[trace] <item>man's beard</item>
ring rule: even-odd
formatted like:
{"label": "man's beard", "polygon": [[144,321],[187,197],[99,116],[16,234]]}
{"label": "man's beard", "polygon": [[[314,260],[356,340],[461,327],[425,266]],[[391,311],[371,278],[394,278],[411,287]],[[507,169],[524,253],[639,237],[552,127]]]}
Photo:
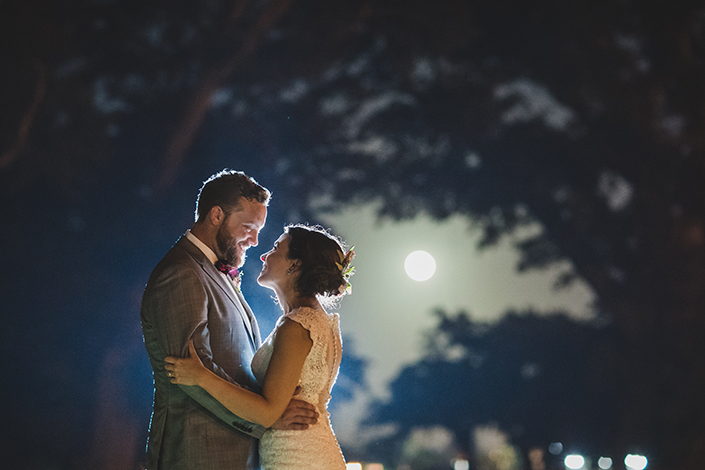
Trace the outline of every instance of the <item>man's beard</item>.
{"label": "man's beard", "polygon": [[228,236],[223,229],[225,224],[220,226],[220,227],[216,235],[216,241],[217,247],[220,253],[221,260],[227,264],[237,267],[241,267],[244,262],[245,255],[239,256],[237,252],[237,245],[232,243],[232,238]]}

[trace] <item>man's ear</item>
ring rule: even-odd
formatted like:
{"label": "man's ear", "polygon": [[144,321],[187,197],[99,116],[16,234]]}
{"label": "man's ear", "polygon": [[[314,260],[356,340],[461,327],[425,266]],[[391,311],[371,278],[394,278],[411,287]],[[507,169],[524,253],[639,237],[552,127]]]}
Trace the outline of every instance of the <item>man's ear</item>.
{"label": "man's ear", "polygon": [[208,214],[208,220],[212,225],[217,227],[223,222],[225,218],[225,214],[223,210],[220,206],[217,205],[212,207]]}

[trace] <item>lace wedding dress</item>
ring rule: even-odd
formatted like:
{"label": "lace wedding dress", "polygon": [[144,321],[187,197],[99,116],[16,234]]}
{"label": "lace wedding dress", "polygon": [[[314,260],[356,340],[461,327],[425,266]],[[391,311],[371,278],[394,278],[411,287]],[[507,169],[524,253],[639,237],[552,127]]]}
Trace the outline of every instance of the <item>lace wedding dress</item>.
{"label": "lace wedding dress", "polygon": [[342,345],[338,314],[330,314],[322,310],[303,307],[290,312],[279,319],[273,331],[258,350],[252,360],[252,370],[258,381],[262,383],[272,354],[274,334],[286,317],[303,326],[309,332],[313,345],[305,361],[299,382],[302,392],[296,397],[315,405],[319,414],[318,423],[303,431],[285,431],[270,429],[265,432],[260,441],[260,458],[262,470],[346,470],[346,464],[331,426],[327,406],[330,399],[330,392],[337,377],[342,353]]}

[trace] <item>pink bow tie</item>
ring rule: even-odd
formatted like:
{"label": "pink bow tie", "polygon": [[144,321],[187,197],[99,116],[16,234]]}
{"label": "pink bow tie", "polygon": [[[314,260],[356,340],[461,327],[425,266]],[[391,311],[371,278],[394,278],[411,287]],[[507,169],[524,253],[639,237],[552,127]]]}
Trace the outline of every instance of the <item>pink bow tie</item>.
{"label": "pink bow tie", "polygon": [[220,260],[215,263],[215,268],[221,272],[228,275],[232,280],[238,277],[239,273],[237,268],[231,265],[229,265]]}

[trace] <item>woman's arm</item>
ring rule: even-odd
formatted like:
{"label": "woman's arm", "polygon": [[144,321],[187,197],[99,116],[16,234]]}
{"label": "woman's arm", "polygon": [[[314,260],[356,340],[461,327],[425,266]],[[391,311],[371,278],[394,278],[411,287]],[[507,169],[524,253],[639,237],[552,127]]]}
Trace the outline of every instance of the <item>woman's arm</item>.
{"label": "woman's arm", "polygon": [[202,365],[191,342],[189,346],[190,358],[166,357],[165,362],[165,369],[172,374],[171,382],[185,385],[197,385],[203,388],[218,401],[235,414],[249,421],[258,423],[266,427],[271,426],[282,415],[293,395],[300,378],[305,360],[313,344],[308,331],[296,322],[285,318],[274,337],[272,356],[265,377],[261,395],[246,390],[217,376]]}

